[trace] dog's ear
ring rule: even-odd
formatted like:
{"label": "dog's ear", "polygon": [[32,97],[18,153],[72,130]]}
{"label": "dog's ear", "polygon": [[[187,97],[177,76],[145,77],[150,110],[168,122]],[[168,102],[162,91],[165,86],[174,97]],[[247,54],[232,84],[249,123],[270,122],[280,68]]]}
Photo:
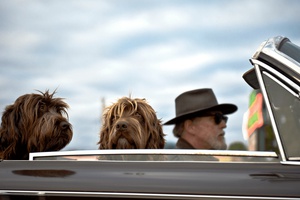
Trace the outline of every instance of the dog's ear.
{"label": "dog's ear", "polygon": [[102,126],[100,132],[100,139],[98,143],[99,145],[99,149],[108,149],[108,145],[110,130],[110,123],[111,117],[107,112],[106,110],[106,113],[103,114],[102,119],[103,119],[102,122]]}
{"label": "dog's ear", "polygon": [[15,153],[17,144],[20,140],[20,134],[17,127],[20,119],[20,113],[16,106],[14,105],[10,105],[6,107],[4,112],[2,116],[2,120],[0,130],[0,150],[2,153],[3,158],[6,159],[10,157],[10,155]]}
{"label": "dog's ear", "polygon": [[165,134],[163,133],[162,124],[161,120],[157,118],[157,116],[155,110],[147,103],[145,99],[143,99],[141,105],[140,103],[141,108],[141,112],[145,120],[146,126],[146,132],[149,134],[147,143],[145,148],[148,149],[155,149],[164,148],[165,143],[165,139],[164,138]]}
{"label": "dog's ear", "polygon": [[102,128],[100,132],[100,139],[98,143],[99,147],[99,149],[108,149],[108,147],[109,133],[108,128]]}
{"label": "dog's ear", "polygon": [[100,139],[98,143],[99,145],[99,149],[110,149],[109,140],[110,142],[110,136],[112,128],[114,121],[114,103],[113,105],[106,107],[103,112],[102,117],[102,126],[100,132]]}
{"label": "dog's ear", "polygon": [[154,124],[153,123],[153,128],[150,128],[149,133],[150,134],[149,137],[146,147],[148,149],[163,149],[165,144],[165,140],[164,138],[165,134],[163,133],[162,124],[161,126],[161,121],[158,119],[157,118]]}
{"label": "dog's ear", "polygon": [[164,135],[162,127],[161,122],[159,125],[160,127],[158,132],[159,136],[159,144],[158,148],[163,149],[165,145],[165,133]]}

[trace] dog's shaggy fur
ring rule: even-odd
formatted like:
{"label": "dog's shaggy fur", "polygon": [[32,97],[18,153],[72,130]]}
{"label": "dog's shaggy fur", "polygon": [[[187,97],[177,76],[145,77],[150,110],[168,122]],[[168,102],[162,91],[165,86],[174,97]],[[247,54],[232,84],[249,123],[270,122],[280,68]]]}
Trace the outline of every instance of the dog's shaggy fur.
{"label": "dog's shaggy fur", "polygon": [[59,150],[66,146],[71,141],[73,134],[71,125],[68,121],[68,114],[67,112],[68,104],[63,101],[62,98],[53,98],[54,92],[50,95],[48,89],[45,93],[39,92],[42,94],[26,94],[18,98],[13,104],[6,107],[2,117],[2,121],[0,129],[0,159],[28,159],[30,152],[35,152],[54,151]]}
{"label": "dog's shaggy fur", "polygon": [[145,99],[134,99],[127,97],[122,97],[118,101],[105,109],[102,120],[102,127],[100,133],[99,149],[153,149],[164,148],[165,141],[161,123],[161,120],[158,119],[154,110],[146,101]]}

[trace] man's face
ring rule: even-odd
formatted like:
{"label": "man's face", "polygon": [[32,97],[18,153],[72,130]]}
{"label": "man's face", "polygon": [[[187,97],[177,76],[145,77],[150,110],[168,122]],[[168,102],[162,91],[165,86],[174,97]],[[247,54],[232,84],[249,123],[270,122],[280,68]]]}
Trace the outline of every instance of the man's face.
{"label": "man's face", "polygon": [[[193,132],[194,130],[195,137],[197,141],[196,144],[195,148],[204,149],[226,150],[227,146],[224,135],[225,135],[225,131],[222,129],[226,128],[226,120],[220,120],[220,124],[217,124],[215,120],[215,116],[205,116],[201,117],[196,117],[192,122],[194,127]],[[215,111],[212,115],[216,113]],[[198,148],[197,144],[199,144]]]}

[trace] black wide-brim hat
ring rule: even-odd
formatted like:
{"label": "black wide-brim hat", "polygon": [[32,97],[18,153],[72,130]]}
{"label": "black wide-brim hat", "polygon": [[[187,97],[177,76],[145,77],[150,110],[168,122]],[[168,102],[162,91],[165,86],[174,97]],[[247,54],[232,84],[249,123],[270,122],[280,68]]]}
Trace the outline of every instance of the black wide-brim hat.
{"label": "black wide-brim hat", "polygon": [[238,109],[236,105],[232,104],[224,103],[226,104],[218,104],[217,100],[214,93],[212,89],[206,88],[204,89],[198,89],[190,91],[185,92],[179,95],[175,100],[176,117],[164,123],[164,125],[176,124],[177,123],[181,121],[190,117],[194,117],[199,116],[203,113],[211,111],[219,111],[226,115],[226,114],[230,114],[235,112]]}

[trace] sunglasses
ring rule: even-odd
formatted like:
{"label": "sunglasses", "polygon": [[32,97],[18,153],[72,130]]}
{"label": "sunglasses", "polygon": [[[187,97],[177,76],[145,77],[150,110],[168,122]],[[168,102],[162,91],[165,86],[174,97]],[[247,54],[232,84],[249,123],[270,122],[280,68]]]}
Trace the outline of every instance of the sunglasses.
{"label": "sunglasses", "polygon": [[228,117],[220,113],[214,113],[212,114],[207,114],[204,116],[214,116],[215,123],[218,125],[222,122],[222,120],[226,121],[224,122],[227,123]]}

